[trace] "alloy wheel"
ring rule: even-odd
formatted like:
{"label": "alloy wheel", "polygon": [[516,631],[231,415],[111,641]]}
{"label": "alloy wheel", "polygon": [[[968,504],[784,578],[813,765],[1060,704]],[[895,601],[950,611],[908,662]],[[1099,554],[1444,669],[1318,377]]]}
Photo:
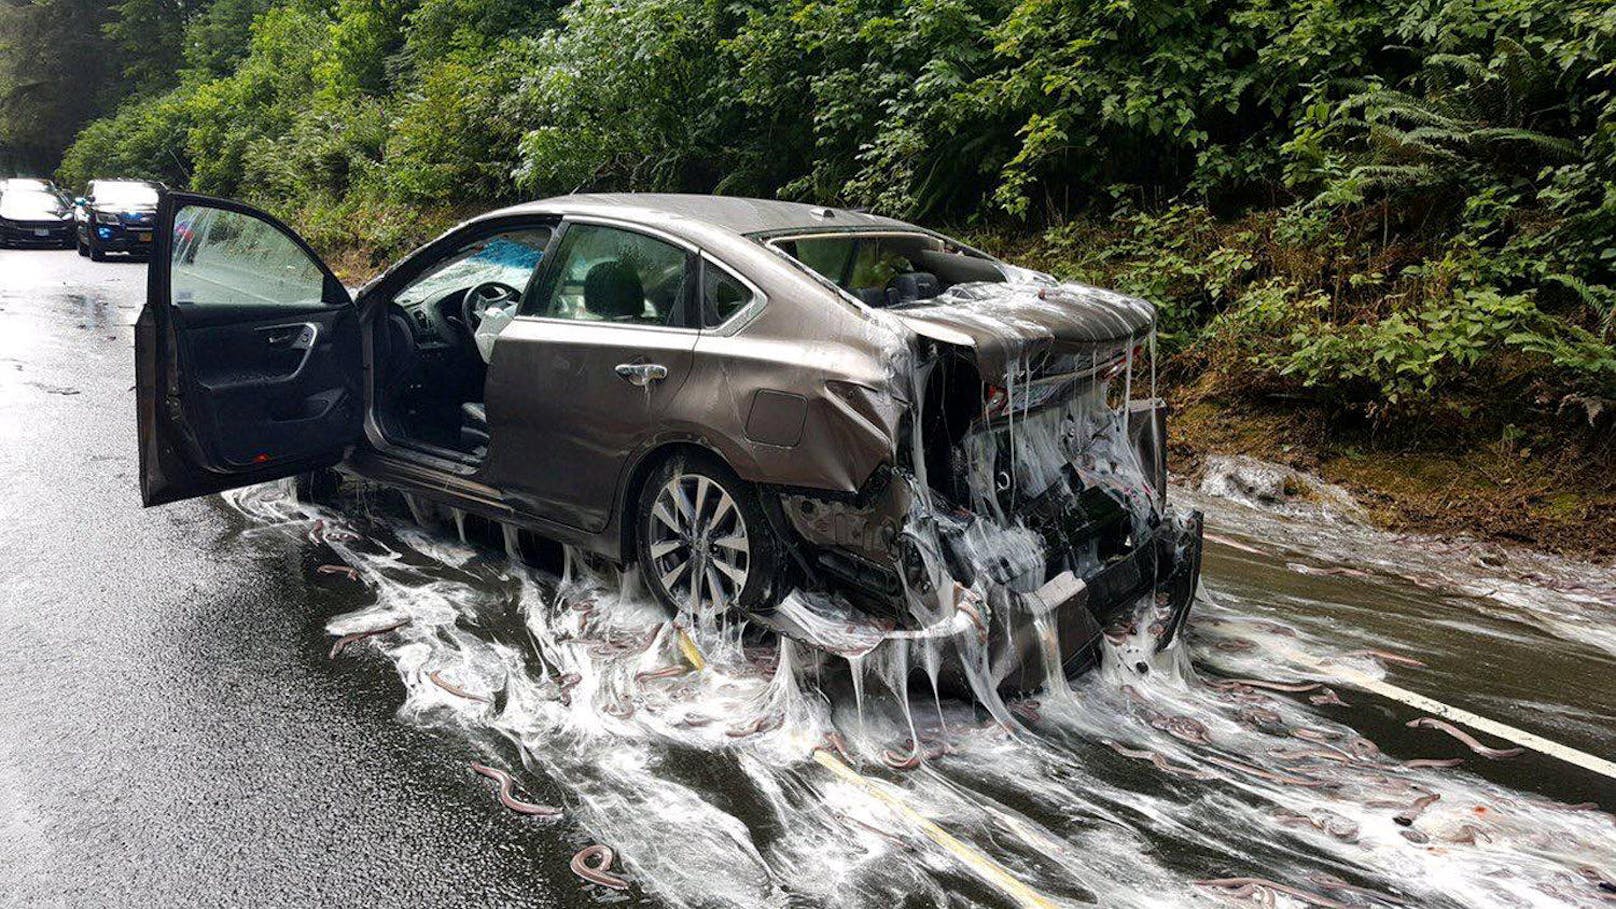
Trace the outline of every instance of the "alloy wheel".
{"label": "alloy wheel", "polygon": [[682,611],[697,615],[722,612],[737,602],[745,588],[751,566],[751,549],[745,520],[734,499],[718,481],[698,473],[675,473],[661,488],[646,519],[648,526],[644,528],[652,568],[664,592]]}

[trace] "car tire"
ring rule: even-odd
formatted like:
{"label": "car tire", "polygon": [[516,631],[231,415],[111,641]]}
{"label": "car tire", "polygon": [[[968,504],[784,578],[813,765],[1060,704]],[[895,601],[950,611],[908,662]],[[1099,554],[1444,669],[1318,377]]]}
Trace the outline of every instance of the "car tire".
{"label": "car tire", "polygon": [[[741,480],[716,456],[699,452],[678,453],[662,461],[650,474],[637,497],[632,515],[637,560],[647,588],[663,606],[678,613],[715,614],[737,608],[750,612],[766,611],[775,604],[781,586],[784,552],[769,523],[757,488]],[[700,576],[700,586],[692,592],[690,579]],[[678,507],[675,493],[683,493],[683,507]],[[686,510],[694,509],[694,522]]]}

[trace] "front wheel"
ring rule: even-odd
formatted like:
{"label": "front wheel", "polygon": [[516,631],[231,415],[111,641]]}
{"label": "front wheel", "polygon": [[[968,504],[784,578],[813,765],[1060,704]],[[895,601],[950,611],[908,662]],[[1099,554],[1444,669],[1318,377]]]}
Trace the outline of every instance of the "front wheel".
{"label": "front wheel", "polygon": [[754,612],[772,607],[777,591],[783,553],[764,512],[757,489],[738,478],[716,457],[693,453],[673,456],[655,469],[640,493],[634,518],[638,561],[648,588],[663,605],[690,616],[713,616],[736,608]]}
{"label": "front wheel", "polygon": [[87,240],[88,254],[92,261],[101,262],[106,261],[106,253],[101,249],[97,243],[94,233],[92,232]]}

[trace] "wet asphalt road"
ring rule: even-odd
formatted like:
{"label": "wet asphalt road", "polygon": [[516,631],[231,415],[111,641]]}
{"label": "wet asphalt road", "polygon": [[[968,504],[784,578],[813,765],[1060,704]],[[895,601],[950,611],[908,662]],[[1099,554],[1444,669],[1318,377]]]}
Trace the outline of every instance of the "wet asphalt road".
{"label": "wet asphalt road", "polygon": [[[567,866],[578,832],[541,833],[492,804],[486,785],[465,770],[474,744],[419,728],[394,716],[406,693],[391,662],[369,647],[330,662],[326,620],[366,604],[352,589],[313,570],[330,556],[315,546],[253,528],[214,498],[143,511],[138,503],[131,328],[144,296],[145,266],[126,262],[93,264],[68,252],[0,251],[0,477],[0,653],[0,906],[105,905],[588,905]],[[1241,614],[1286,621],[1330,601],[1339,611],[1316,614],[1310,629],[1347,646],[1384,646],[1428,656],[1430,668],[1393,676],[1420,690],[1608,757],[1616,718],[1616,678],[1609,653],[1556,641],[1509,617],[1477,618],[1470,603],[1396,581],[1309,577],[1280,561],[1215,546],[1206,565],[1210,581]],[[1512,764],[1483,762],[1474,772],[1522,791],[1616,807],[1609,781],[1532,756]],[[1364,697],[1355,722],[1407,756],[1434,752],[1433,739],[1409,736],[1402,712]],[[1421,641],[1445,645],[1433,658]]]}
{"label": "wet asphalt road", "polygon": [[91,263],[70,252],[0,251],[0,608],[0,905],[550,905],[568,858],[575,846],[522,834],[515,816],[490,810],[487,790],[465,771],[466,747],[396,721],[402,685],[379,655],[330,663],[324,619],[352,607],[314,580],[309,549],[242,535],[235,517],[210,499],[144,512],[138,502],[131,328],[144,294],[145,266],[127,262]]}

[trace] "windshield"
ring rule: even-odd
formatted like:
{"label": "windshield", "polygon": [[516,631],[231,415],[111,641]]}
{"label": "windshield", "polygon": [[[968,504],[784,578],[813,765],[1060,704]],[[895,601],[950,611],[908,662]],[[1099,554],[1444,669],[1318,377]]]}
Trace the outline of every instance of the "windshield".
{"label": "windshield", "polygon": [[952,285],[974,281],[1000,282],[1006,278],[995,261],[938,235],[913,232],[850,233],[829,232],[776,239],[772,245],[869,306],[880,307],[911,305],[929,300]]}
{"label": "windshield", "polygon": [[0,196],[0,217],[18,220],[41,220],[61,217],[66,211],[60,199],[51,193],[35,190],[10,190]]}
{"label": "windshield", "polygon": [[156,189],[147,184],[130,182],[113,182],[94,184],[94,201],[99,205],[153,206],[157,204],[158,197]]}
{"label": "windshield", "polygon": [[520,292],[524,290],[541,257],[552,231],[549,226],[498,235],[476,242],[453,255],[397,294],[394,301],[403,306],[419,304],[454,291],[463,291],[487,282],[500,282]]}

